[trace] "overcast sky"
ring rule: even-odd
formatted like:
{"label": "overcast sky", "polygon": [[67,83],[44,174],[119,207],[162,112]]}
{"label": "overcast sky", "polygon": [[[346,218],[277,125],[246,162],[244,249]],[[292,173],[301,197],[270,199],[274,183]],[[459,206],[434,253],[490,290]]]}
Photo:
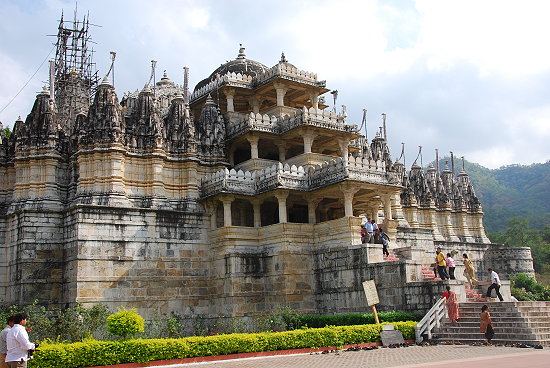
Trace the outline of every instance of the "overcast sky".
{"label": "overcast sky", "polygon": [[[115,84],[120,100],[125,92],[143,88],[150,74],[150,60],[157,60],[157,81],[165,69],[171,79],[182,85],[182,66],[189,66],[191,87],[223,63],[236,57],[240,42],[246,47],[247,57],[269,66],[276,65],[283,50],[288,61],[301,69],[317,73],[320,80],[327,80],[327,88],[339,90],[337,105],[346,104],[350,123],[360,125],[364,108],[368,110],[368,129],[370,138],[381,123],[381,113],[387,113],[388,137],[393,158],[399,156],[401,143],[405,141],[407,166],[415,159],[419,145],[423,146],[423,163],[433,160],[436,147],[442,156],[450,151],[490,168],[506,165],[545,162],[550,159],[550,1],[464,0],[373,1],[225,0],[214,1],[138,0],[79,0],[78,19],[88,11],[91,22],[100,26],[91,28],[97,66],[103,78],[110,64],[109,51],[116,51]],[[54,42],[59,18],[63,9],[66,21],[74,16],[75,1],[0,0],[0,110],[4,108],[48,57]],[[22,92],[0,115],[0,122],[10,127],[19,115],[25,118],[48,76],[47,61]],[[327,101],[332,106],[332,96],[327,93]]]}

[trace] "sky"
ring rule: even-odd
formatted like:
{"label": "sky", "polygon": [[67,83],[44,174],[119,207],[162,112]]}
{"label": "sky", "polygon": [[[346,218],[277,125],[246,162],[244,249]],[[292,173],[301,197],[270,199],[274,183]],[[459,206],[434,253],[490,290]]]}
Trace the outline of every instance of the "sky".
{"label": "sky", "polygon": [[[65,13],[65,20],[72,19],[76,5],[79,19],[88,12],[90,19],[95,61],[102,78],[110,66],[110,51],[116,51],[115,86],[120,100],[125,92],[141,89],[149,78],[152,59],[157,60],[157,81],[165,70],[174,82],[183,84],[183,66],[190,67],[190,87],[209,76],[214,69],[237,56],[240,43],[246,48],[247,58],[273,67],[284,50],[287,60],[300,69],[317,73],[319,80],[327,80],[327,88],[338,91],[337,110],[347,105],[348,123],[361,125],[363,109],[367,109],[367,131],[370,139],[381,124],[381,113],[387,114],[387,137],[394,160],[400,153],[404,142],[406,166],[412,165],[421,145],[423,164],[435,159],[435,148],[444,156],[451,152],[489,168],[497,168],[505,165],[538,163],[550,160],[550,20],[550,1],[520,0],[419,0],[415,1],[385,0],[336,1],[314,0],[213,0],[207,1],[179,0],[82,0],[78,1],[48,0],[0,0],[0,111],[0,122],[11,127],[19,115],[24,119],[31,109],[36,95],[48,79],[48,60],[54,56],[53,45],[61,12]],[[332,95],[327,93],[326,100],[332,109]],[[25,86],[19,95],[10,103],[13,97]]]}

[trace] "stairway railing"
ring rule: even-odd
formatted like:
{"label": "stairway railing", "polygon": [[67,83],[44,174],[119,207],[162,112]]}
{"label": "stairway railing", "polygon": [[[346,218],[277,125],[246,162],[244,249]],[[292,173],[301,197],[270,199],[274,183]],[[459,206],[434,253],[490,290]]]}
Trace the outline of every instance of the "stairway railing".
{"label": "stairway railing", "polygon": [[429,340],[432,338],[432,332],[433,328],[440,326],[440,322],[446,315],[445,298],[440,298],[421,320],[415,327],[416,342],[419,343],[423,341],[423,334],[427,334]]}

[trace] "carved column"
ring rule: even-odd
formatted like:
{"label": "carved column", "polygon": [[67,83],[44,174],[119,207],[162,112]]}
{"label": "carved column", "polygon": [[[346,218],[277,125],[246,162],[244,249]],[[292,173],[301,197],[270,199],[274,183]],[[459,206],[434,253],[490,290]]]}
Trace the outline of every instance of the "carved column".
{"label": "carved column", "polygon": [[206,203],[207,207],[207,212],[210,216],[210,228],[212,229],[216,229],[217,227],[217,201],[209,201]]}
{"label": "carved column", "polygon": [[224,216],[224,225],[225,227],[232,226],[232,222],[231,205],[234,199],[233,197],[224,196],[224,197],[220,199],[223,204]]}
{"label": "carved column", "polygon": [[349,217],[353,216],[353,200],[355,193],[357,193],[359,189],[353,186],[348,183],[344,183],[340,185],[340,188],[344,196],[344,201],[345,217]]}
{"label": "carved column", "polygon": [[319,109],[318,104],[318,99],[319,95],[318,91],[310,91],[309,95],[312,106],[315,110],[317,110]]}
{"label": "carved column", "polygon": [[317,135],[313,132],[309,131],[307,131],[302,134],[304,145],[304,153],[311,153],[312,151],[312,145],[314,140]]}
{"label": "carved column", "polygon": [[226,97],[227,103],[227,112],[234,112],[234,96],[236,91],[235,88],[227,88],[223,91]]}
{"label": "carved column", "polygon": [[251,150],[251,159],[257,159],[259,156],[258,149],[258,145],[259,137],[255,136],[247,136],[246,138],[250,144]]}
{"label": "carved column", "polygon": [[384,195],[382,198],[382,199],[384,206],[384,215],[385,219],[390,220],[392,220],[392,215],[391,196],[389,195]]}
{"label": "carved column", "polygon": [[404,215],[400,200],[400,195],[401,194],[397,193],[392,196],[391,202],[392,208],[392,212],[397,220],[399,221],[398,223],[400,227],[410,228],[408,227],[410,227]]}
{"label": "carved column", "polygon": [[279,219],[279,223],[285,223],[288,221],[287,218],[287,211],[286,200],[289,194],[289,192],[285,190],[284,191],[280,191],[276,193],[275,194],[275,198],[276,197],[278,201]]}
{"label": "carved column", "polygon": [[316,214],[316,210],[317,206],[321,201],[323,199],[317,198],[307,198],[308,208],[308,223],[313,224],[317,223]]}
{"label": "carved column", "polygon": [[286,159],[286,143],[282,142],[278,142],[277,144],[279,156],[279,160],[280,162],[284,162]]}
{"label": "carved column", "polygon": [[250,97],[248,101],[253,113],[256,114],[258,114],[259,113],[260,103],[259,99],[256,97]]}
{"label": "carved column", "polygon": [[285,106],[284,103],[284,97],[288,89],[284,84],[277,82],[276,82],[272,85],[274,86],[276,90],[277,100],[277,106],[280,107]]}
{"label": "carved column", "polygon": [[343,139],[338,139],[338,142],[342,159],[347,163],[348,159],[349,149],[349,140]]}
{"label": "carved column", "polygon": [[254,223],[254,227],[261,227],[261,201],[257,198],[252,200],[253,209]]}

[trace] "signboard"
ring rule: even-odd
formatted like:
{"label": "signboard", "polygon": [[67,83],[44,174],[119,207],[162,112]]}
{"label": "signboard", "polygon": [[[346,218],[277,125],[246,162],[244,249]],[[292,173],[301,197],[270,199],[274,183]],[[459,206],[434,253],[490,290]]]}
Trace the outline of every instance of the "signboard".
{"label": "signboard", "polygon": [[392,331],[381,331],[381,333],[380,334],[383,346],[386,346],[398,344],[402,344],[405,342],[403,336],[402,332],[399,330],[396,330]]}
{"label": "signboard", "polygon": [[376,287],[375,282],[374,280],[367,280],[362,283],[367,301],[367,306],[372,306],[379,303],[379,299]]}

